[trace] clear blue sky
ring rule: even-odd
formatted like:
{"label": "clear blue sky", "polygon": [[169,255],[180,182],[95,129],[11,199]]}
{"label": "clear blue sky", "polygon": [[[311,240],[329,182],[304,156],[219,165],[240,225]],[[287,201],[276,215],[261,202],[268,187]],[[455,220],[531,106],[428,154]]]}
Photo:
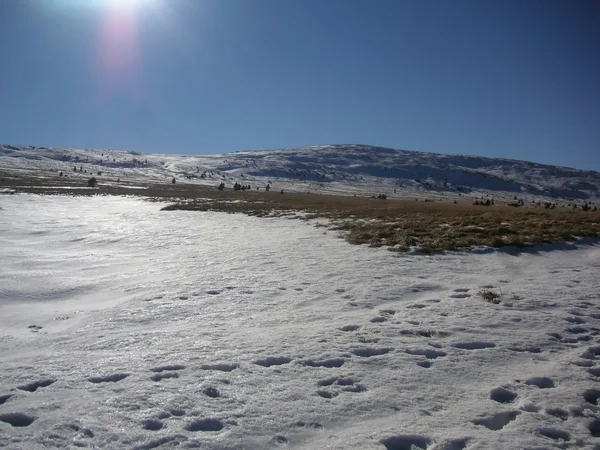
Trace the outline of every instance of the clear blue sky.
{"label": "clear blue sky", "polygon": [[321,144],[360,143],[415,150],[511,158],[600,170],[600,1],[507,0],[0,0],[0,143],[119,149],[158,153],[217,153],[248,149],[280,148]]}

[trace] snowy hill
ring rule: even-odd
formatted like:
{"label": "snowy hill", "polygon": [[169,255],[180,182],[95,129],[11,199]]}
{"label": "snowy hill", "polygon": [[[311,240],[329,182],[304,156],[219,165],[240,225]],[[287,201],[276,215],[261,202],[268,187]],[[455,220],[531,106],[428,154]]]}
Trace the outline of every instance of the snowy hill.
{"label": "snowy hill", "polygon": [[70,177],[88,178],[91,174],[98,175],[100,183],[131,183],[168,182],[174,177],[181,182],[215,185],[223,181],[229,187],[236,182],[264,187],[270,181],[274,187],[292,190],[340,193],[345,194],[382,192],[392,196],[420,195],[453,196],[466,194],[476,196],[561,198],[572,200],[593,200],[598,198],[600,187],[600,173],[514,160],[470,156],[437,154],[393,149],[363,145],[332,145],[276,150],[244,151],[227,154],[194,156],[188,155],[144,154],[135,152],[0,145],[0,170],[11,171],[43,177],[57,177],[60,170]]}

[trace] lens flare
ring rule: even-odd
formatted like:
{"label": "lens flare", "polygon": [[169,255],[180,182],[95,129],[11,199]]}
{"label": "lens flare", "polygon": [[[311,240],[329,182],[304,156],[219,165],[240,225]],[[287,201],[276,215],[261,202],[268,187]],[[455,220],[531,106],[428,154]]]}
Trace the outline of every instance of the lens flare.
{"label": "lens flare", "polygon": [[142,0],[105,0],[107,7],[100,26],[97,44],[97,62],[103,90],[105,94],[120,88],[135,89],[135,80],[141,64],[138,7]]}

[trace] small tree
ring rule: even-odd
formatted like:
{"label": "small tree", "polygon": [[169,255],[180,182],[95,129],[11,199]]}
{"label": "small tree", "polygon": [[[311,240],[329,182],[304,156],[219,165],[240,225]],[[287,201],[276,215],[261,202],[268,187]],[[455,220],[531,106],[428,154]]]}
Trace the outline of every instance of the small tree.
{"label": "small tree", "polygon": [[91,177],[88,181],[88,186],[91,187],[96,187],[97,185],[97,179],[95,177]]}
{"label": "small tree", "polygon": [[172,184],[175,184],[176,182],[176,180],[173,176],[172,180]]}

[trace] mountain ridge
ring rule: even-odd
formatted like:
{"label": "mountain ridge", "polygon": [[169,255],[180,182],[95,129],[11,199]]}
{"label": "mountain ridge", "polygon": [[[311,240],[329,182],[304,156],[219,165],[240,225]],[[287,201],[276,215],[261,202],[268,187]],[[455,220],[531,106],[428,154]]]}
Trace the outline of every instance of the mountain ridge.
{"label": "mountain ridge", "polygon": [[238,182],[259,187],[269,184],[278,189],[348,194],[371,194],[379,192],[400,196],[414,195],[473,196],[556,198],[571,200],[596,200],[600,192],[600,172],[504,158],[494,158],[469,155],[432,153],[359,144],[320,145],[316,146],[267,150],[243,150],[230,153],[207,155],[185,155],[155,154],[126,151],[25,146],[5,144],[0,146],[0,170],[16,171],[44,177],[55,176],[58,170],[80,178],[90,174],[98,175],[100,182],[120,183],[167,182],[173,178],[189,183],[208,185],[223,182],[227,185]]}

